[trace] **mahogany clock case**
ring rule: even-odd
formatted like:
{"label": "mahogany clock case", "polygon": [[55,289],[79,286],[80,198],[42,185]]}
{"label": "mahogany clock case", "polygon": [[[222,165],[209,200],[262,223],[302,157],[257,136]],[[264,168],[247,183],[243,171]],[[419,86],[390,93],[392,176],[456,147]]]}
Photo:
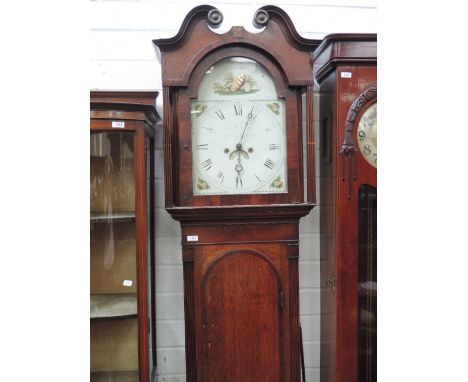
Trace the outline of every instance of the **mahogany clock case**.
{"label": "mahogany clock case", "polygon": [[91,205],[90,225],[91,305],[90,327],[91,331],[91,381],[116,381],[149,382],[156,369],[155,293],[154,274],[154,229],[154,130],[158,117],[155,108],[157,92],[107,91],[91,91],[90,143],[91,173],[90,199]]}
{"label": "mahogany clock case", "polygon": [[377,102],[377,36],[373,34],[337,34],[327,36],[314,54],[314,75],[320,86],[320,178],[321,212],[320,216],[321,268],[321,382],[376,382],[376,323],[377,319],[376,304],[376,257],[377,169],[367,161],[358,147],[357,127],[361,117],[369,107]]}
{"label": "mahogany clock case", "polygon": [[[187,381],[224,381],[228,382],[264,380],[282,382],[301,381],[298,267],[299,218],[308,214],[315,204],[314,146],[312,116],[312,52],[320,42],[300,37],[286,13],[276,6],[266,6],[256,12],[254,20],[264,30],[259,33],[249,33],[242,27],[234,27],[223,35],[212,31],[222,20],[222,14],[213,6],[199,6],[189,12],[176,36],[169,39],[154,40],[161,64],[164,99],[164,141],[166,208],[173,218],[181,222],[184,275],[185,334]],[[230,57],[244,57],[260,63],[272,76],[278,96],[286,103],[287,167],[288,189],[285,193],[214,195],[194,195],[192,174],[191,109],[192,100],[197,98],[199,84],[207,70],[221,60]],[[302,96],[306,93],[306,141],[302,142]],[[304,166],[307,162],[307,190],[304,190]],[[303,150],[307,153],[304,161]]]}

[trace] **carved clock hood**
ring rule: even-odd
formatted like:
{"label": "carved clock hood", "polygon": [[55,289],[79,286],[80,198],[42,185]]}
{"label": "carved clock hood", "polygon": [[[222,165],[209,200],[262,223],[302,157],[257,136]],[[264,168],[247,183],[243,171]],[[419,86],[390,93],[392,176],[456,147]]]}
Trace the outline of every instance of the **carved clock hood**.
{"label": "carved clock hood", "polygon": [[[315,204],[315,168],[312,105],[313,71],[313,52],[321,41],[304,38],[298,34],[289,16],[280,8],[270,5],[262,7],[255,12],[253,22],[256,27],[265,29],[258,33],[251,33],[240,26],[234,26],[223,35],[212,31],[222,23],[223,15],[216,7],[203,5],[191,10],[185,18],[178,33],[172,38],[153,40],[158,59],[161,64],[163,89],[166,208],[175,219],[182,219],[186,208],[197,207],[204,218],[222,217],[214,208],[237,208],[241,205],[240,216],[245,210],[250,215],[264,214],[264,207],[273,210],[287,206],[301,216],[308,213]],[[187,157],[191,149],[190,130],[190,112],[187,100],[196,97],[199,81],[207,69],[216,61],[228,56],[240,56],[250,58],[262,64],[272,73],[278,88],[284,89],[280,95],[286,99],[287,118],[286,123],[287,129],[289,180],[290,190],[286,196],[274,196],[238,197],[223,196],[216,198],[200,197],[190,198],[191,189],[189,169],[191,162]],[[302,126],[300,96],[306,93],[306,142],[302,142]],[[307,184],[304,188],[303,166],[307,167]],[[302,157],[304,143],[306,157]]]}

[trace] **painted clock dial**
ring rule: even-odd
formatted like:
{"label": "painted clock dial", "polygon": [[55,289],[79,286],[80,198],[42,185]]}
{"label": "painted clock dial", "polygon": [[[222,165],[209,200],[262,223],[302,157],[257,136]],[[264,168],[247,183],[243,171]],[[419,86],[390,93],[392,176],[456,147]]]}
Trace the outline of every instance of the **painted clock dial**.
{"label": "painted clock dial", "polygon": [[192,100],[191,109],[192,131],[192,163],[193,191],[194,195],[280,193],[287,193],[287,182],[285,118],[284,99],[278,99],[272,77],[263,66],[252,60],[238,57],[234,57],[219,61],[206,72],[201,82],[197,100]]}
{"label": "painted clock dial", "polygon": [[374,167],[377,168],[377,103],[374,103],[364,112],[359,122],[357,130],[357,135],[358,145],[360,150],[366,161]]}

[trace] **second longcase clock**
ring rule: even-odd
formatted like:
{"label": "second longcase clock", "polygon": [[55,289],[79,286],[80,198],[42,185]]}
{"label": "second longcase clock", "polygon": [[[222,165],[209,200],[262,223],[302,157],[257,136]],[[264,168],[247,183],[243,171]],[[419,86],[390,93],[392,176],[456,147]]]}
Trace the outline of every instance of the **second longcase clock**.
{"label": "second longcase clock", "polygon": [[[319,42],[300,37],[286,14],[279,8],[272,6],[260,8],[254,16],[255,25],[265,29],[258,33],[249,33],[242,27],[235,27],[222,35],[213,31],[222,21],[222,15],[215,7],[199,6],[188,13],[178,34],[170,39],[154,40],[161,61],[164,101],[166,210],[181,223],[184,275],[187,381],[268,381],[287,382],[300,380],[300,337],[298,271],[298,220],[309,213],[315,202],[312,115],[312,52]],[[302,110],[301,97],[306,93],[307,135],[306,143],[302,139]],[[304,192],[304,163],[312,163],[308,168],[307,186]],[[308,158],[304,161],[302,155],[303,150]]]}
{"label": "second longcase clock", "polygon": [[321,280],[322,284],[321,303],[321,382],[375,382],[377,377],[377,263],[376,236],[377,222],[377,38],[375,34],[338,34],[325,37],[320,47],[315,52],[314,76],[320,85],[320,137],[321,237]]}

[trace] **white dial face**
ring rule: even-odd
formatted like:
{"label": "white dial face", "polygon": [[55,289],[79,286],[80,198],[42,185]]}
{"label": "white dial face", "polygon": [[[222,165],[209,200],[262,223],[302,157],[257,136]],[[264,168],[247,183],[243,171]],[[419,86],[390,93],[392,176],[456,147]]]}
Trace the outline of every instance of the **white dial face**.
{"label": "white dial face", "polygon": [[286,144],[284,122],[284,104],[283,100],[245,100],[212,102],[193,101],[192,106],[192,139],[193,161],[193,187],[194,195],[271,193],[283,193],[287,192]]}
{"label": "white dial face", "polygon": [[359,148],[364,157],[368,163],[377,169],[377,103],[374,103],[365,111],[360,120],[357,130],[357,137]]}
{"label": "white dial face", "polygon": [[191,108],[192,134],[192,159],[193,195],[201,195],[287,193],[287,150],[284,100],[278,98],[274,82],[270,73],[260,64],[250,59],[239,57],[231,57],[218,62],[207,70],[200,83],[197,99],[192,101]]}

